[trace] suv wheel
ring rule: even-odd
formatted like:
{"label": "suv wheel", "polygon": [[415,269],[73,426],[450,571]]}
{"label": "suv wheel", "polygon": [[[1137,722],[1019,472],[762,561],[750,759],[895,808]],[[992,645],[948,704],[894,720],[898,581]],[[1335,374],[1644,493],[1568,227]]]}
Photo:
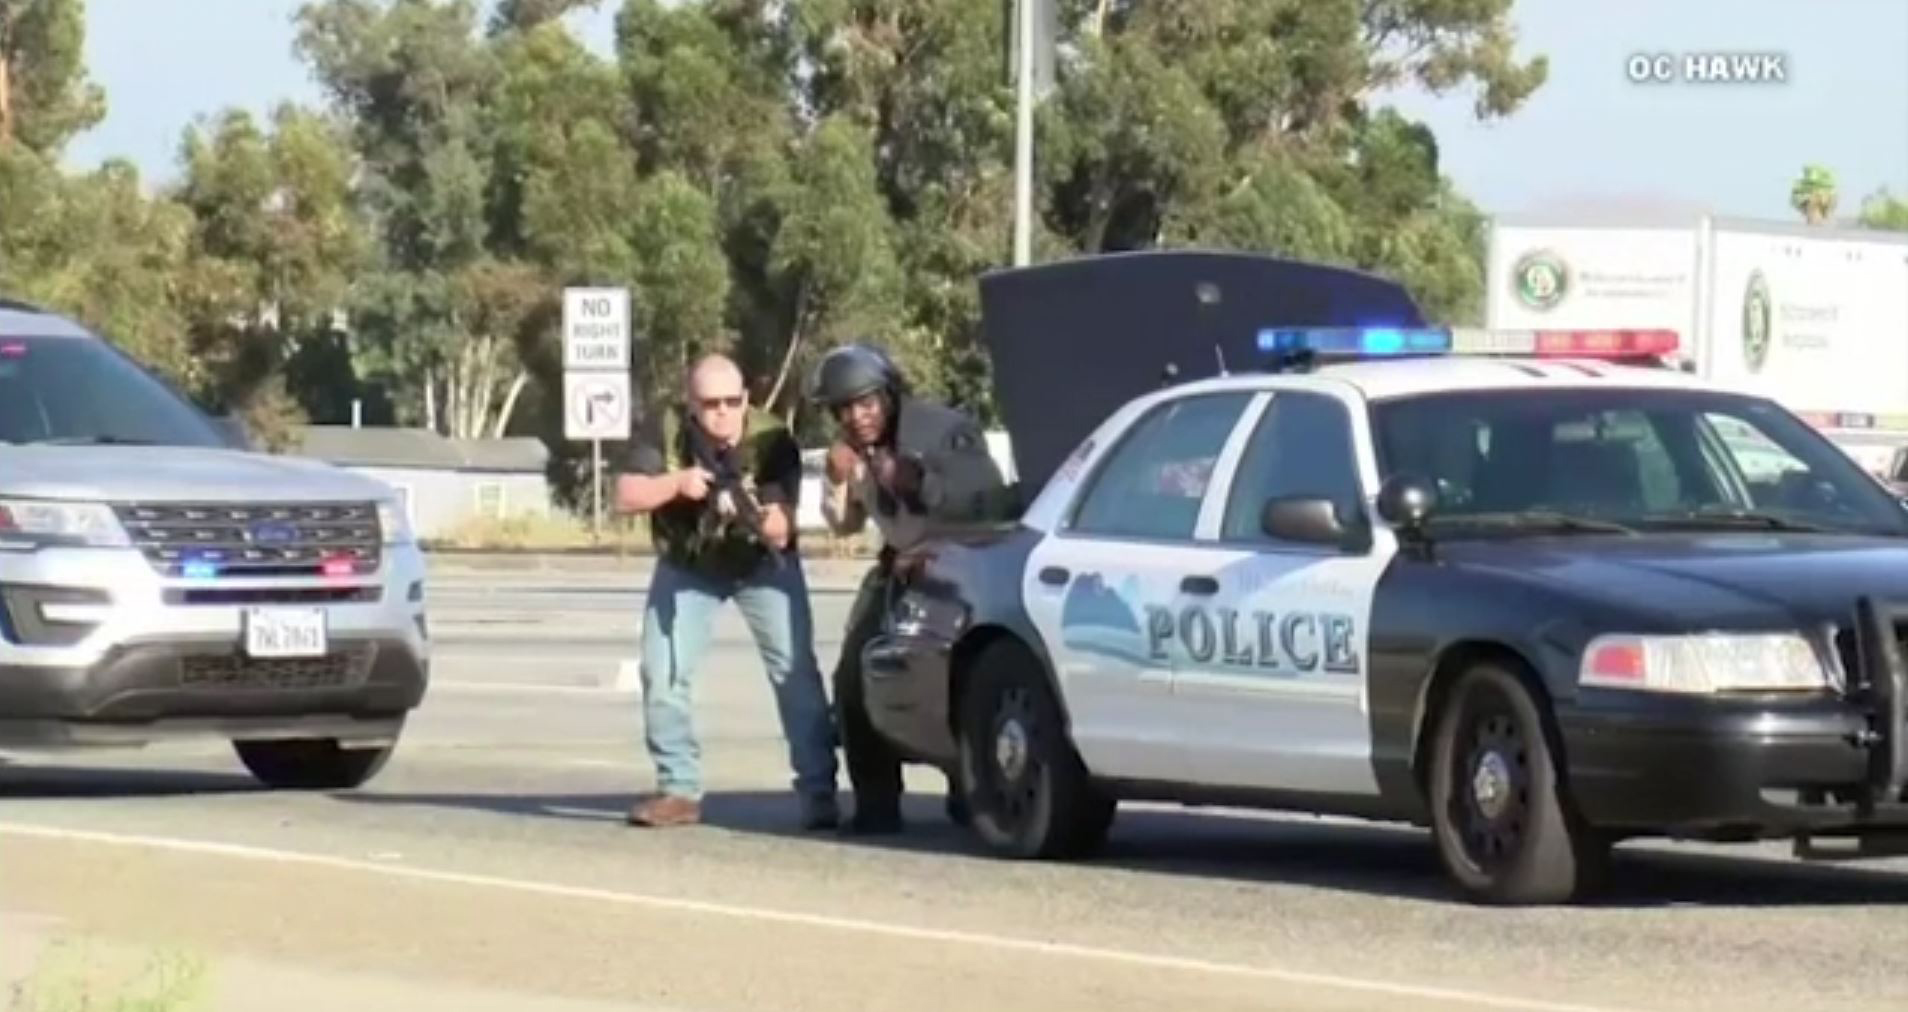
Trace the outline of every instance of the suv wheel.
{"label": "suv wheel", "polygon": [[1510,905],[1562,903],[1580,897],[1596,885],[1608,856],[1608,843],[1580,820],[1564,794],[1546,722],[1531,693],[1513,673],[1487,663],[1464,673],[1439,715],[1432,748],[1429,782],[1433,830],[1444,868],[1471,900]]}
{"label": "suv wheel", "polygon": [[310,739],[306,740],[262,740],[233,742],[238,756],[250,772],[266,786],[281,789],[352,789],[366,783],[382,769],[393,751],[393,746],[370,748],[345,748],[336,739]]}
{"label": "suv wheel", "polygon": [[977,658],[968,688],[959,702],[960,781],[965,792],[971,825],[989,847],[1007,856],[1022,858],[1078,857],[1093,852],[1104,843],[1116,810],[1116,801],[1096,789],[1064,729],[1060,709],[1034,661],[1015,645],[1004,641],[987,646]]}

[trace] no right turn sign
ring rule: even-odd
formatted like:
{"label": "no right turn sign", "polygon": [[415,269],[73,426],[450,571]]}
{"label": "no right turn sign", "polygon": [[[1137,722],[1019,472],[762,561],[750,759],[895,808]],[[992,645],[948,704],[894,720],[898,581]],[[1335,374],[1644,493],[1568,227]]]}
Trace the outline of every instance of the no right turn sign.
{"label": "no right turn sign", "polygon": [[567,439],[583,441],[618,441],[628,439],[631,429],[631,395],[630,378],[627,372],[565,373],[565,431]]}

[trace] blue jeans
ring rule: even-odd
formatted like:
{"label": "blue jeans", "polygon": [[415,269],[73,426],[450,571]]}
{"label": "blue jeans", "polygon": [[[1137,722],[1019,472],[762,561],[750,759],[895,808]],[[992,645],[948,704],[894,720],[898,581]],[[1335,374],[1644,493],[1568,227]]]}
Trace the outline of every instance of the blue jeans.
{"label": "blue jeans", "polygon": [[692,713],[693,683],[719,607],[730,598],[736,602],[756,644],[773,689],[797,793],[806,798],[832,797],[836,791],[837,766],[833,720],[814,650],[811,603],[799,558],[790,554],[779,568],[768,564],[740,583],[716,580],[659,559],[648,590],[641,637],[641,665],[646,744],[657,771],[658,789],[665,794],[698,799],[702,794],[700,750]]}

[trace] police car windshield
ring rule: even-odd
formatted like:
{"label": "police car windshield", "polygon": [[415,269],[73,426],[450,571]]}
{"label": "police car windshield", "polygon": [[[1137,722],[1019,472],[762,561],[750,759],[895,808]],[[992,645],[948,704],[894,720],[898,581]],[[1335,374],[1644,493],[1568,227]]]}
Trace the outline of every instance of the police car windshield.
{"label": "police car windshield", "polygon": [[0,444],[224,446],[227,442],[211,421],[175,392],[101,340],[66,337],[0,336]]}
{"label": "police car windshield", "polygon": [[[1374,404],[1372,414],[1382,473],[1412,472],[1435,481],[1439,498],[1431,520],[1441,535],[1516,531],[1518,516],[1530,516],[1532,529],[1601,535],[1661,529],[1819,530],[1908,535],[1908,511],[1850,459],[1792,415],[1763,399],[1697,390],[1483,390],[1420,396]],[[1557,524],[1558,516],[1619,524]]]}

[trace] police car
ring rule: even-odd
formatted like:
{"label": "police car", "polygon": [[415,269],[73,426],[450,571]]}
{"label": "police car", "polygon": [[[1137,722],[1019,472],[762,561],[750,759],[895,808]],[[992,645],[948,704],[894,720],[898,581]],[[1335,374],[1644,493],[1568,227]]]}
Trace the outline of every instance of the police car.
{"label": "police car", "polygon": [[1808,424],[1770,400],[1714,387],[1662,362],[1678,350],[1674,332],[1512,333],[1424,328],[1312,328],[1262,333],[1263,366],[1146,391],[1110,412],[1049,476],[1014,523],[939,538],[863,660],[874,723],[913,758],[940,766],[964,784],[976,833],[995,851],[1020,858],[1086,856],[1108,836],[1120,800],[1148,800],[1285,809],[1429,825],[1448,875],[1469,899],[1498,903],[1564,903],[1593,889],[1613,843],[1634,836],[1795,840],[1803,857],[1884,854],[1908,839],[1902,635],[1908,624],[1908,510]]}

